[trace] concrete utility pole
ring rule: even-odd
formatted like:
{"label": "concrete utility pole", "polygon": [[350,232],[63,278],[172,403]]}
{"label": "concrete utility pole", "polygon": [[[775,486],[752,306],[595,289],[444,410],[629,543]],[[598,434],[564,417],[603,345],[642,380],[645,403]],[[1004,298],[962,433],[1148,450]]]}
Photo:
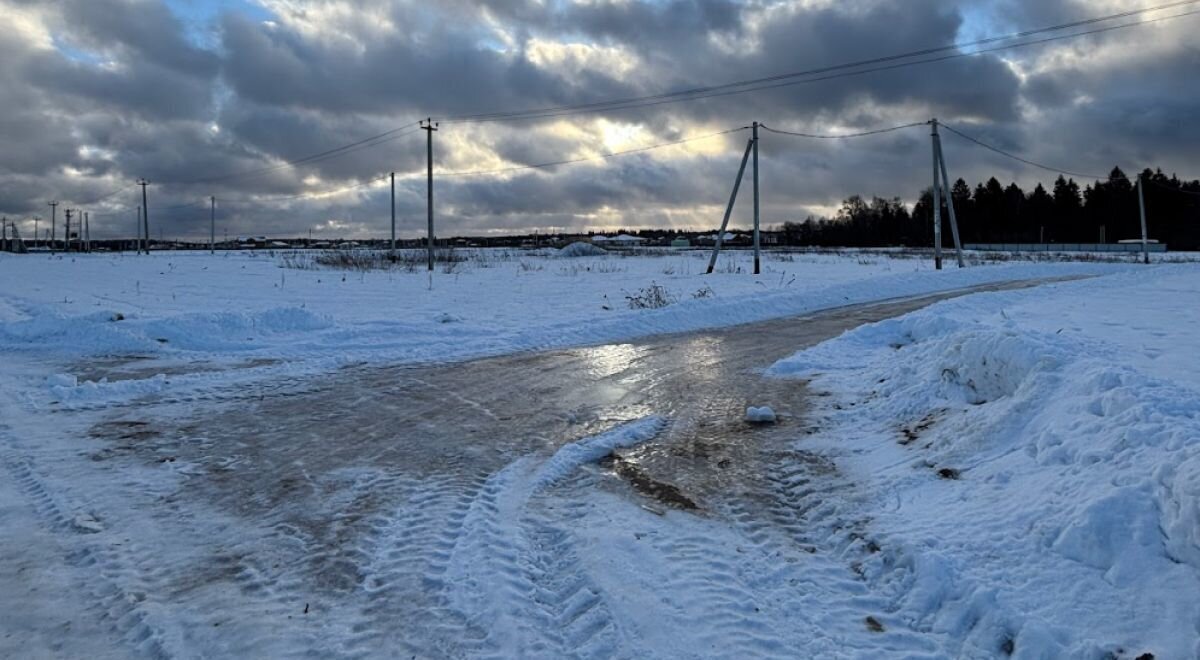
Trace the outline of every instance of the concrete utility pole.
{"label": "concrete utility pole", "polygon": [[215,196],[210,196],[210,254],[215,255]]}
{"label": "concrete utility pole", "polygon": [[52,254],[54,254],[56,237],[56,212],[59,201],[53,201],[48,204],[52,209],[52,224],[50,238],[50,249]]}
{"label": "concrete utility pole", "polygon": [[73,211],[70,208],[65,211],[66,224],[65,229],[65,249],[64,251],[69,253],[71,248],[71,219]]}
{"label": "concrete utility pole", "polygon": [[135,252],[137,254],[141,254],[141,233],[142,229],[141,216],[141,206],[137,205],[136,209],[134,242]]}
{"label": "concrete utility pole", "polygon": [[1139,173],[1137,182],[1141,229],[1143,256],[1143,262],[1148,265],[1150,263],[1148,252],[1148,237],[1143,190],[1144,186],[1143,180],[1144,176]]}
{"label": "concrete utility pole", "polygon": [[753,158],[753,214],[754,274],[760,274],[760,205],[759,182],[759,144],[758,131],[759,123],[755,120],[752,124]]}
{"label": "concrete utility pole", "polygon": [[148,221],[148,209],[146,187],[149,182],[142,178],[136,183],[142,187],[142,219],[143,225],[144,247],[146,254],[149,255],[149,249],[150,233]]}
{"label": "concrete utility pole", "polygon": [[937,120],[933,118],[932,123],[937,162],[939,166],[948,209],[953,241],[955,245],[957,264],[960,269],[965,266],[957,223],[952,192],[949,182],[939,133]]}
{"label": "concrete utility pole", "polygon": [[396,227],[395,204],[395,173],[391,172],[390,176],[391,186],[391,239],[390,244],[391,256],[394,257],[396,248]]}
{"label": "concrete utility pole", "polygon": [[438,130],[438,124],[432,122],[430,117],[426,120],[419,122],[421,128],[427,132],[427,218],[428,226],[427,263],[428,271],[432,272],[434,268],[434,243],[435,245],[433,194],[433,146],[432,133]]}
{"label": "concrete utility pole", "polygon": [[707,274],[712,274],[723,242],[723,238],[731,215],[749,157],[756,141],[752,137],[748,143],[739,167],[738,171],[728,204],[719,230],[716,237],[714,248],[707,270]]}
{"label": "concrete utility pole", "polygon": [[932,208],[933,212],[935,269],[942,270],[942,260],[941,251],[942,247],[941,232],[941,193],[939,181],[938,155],[936,141],[931,140],[932,145],[933,171]]}

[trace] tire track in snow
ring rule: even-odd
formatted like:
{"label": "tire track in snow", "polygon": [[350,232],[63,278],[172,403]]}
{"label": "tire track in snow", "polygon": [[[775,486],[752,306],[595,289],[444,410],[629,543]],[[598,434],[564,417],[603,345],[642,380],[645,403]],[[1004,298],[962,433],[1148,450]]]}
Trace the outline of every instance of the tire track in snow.
{"label": "tire track in snow", "polygon": [[129,566],[123,552],[89,538],[96,530],[70,512],[84,510],[68,504],[47,486],[28,459],[16,456],[11,448],[6,447],[3,461],[6,469],[45,527],[57,535],[64,536],[63,546],[69,549],[65,557],[69,563],[93,576],[93,580],[78,586],[87,594],[92,606],[115,634],[129,646],[130,650],[144,657],[166,659],[179,655],[169,649],[167,630],[145,605],[147,595],[155,592],[142,582],[149,566]]}
{"label": "tire track in snow", "polygon": [[416,480],[404,485],[405,495],[391,514],[375,516],[371,523],[372,530],[364,544],[363,580],[361,588],[368,599],[345,645],[348,654],[357,657],[374,655],[380,649],[392,648],[415,657],[464,657],[478,654],[483,644],[485,632],[452,606],[447,598],[445,576],[451,556],[465,533],[464,522],[486,481],[486,475],[457,474]]}
{"label": "tire track in snow", "polygon": [[576,551],[577,540],[570,529],[583,518],[587,504],[570,495],[587,486],[585,480],[573,479],[556,492],[553,500],[561,505],[551,510],[548,506],[550,498],[542,498],[528,507],[522,522],[531,546],[530,578],[533,585],[532,597],[541,609],[547,629],[555,632],[559,646],[559,657],[598,658],[616,657],[620,650],[621,636],[602,591],[589,576]]}

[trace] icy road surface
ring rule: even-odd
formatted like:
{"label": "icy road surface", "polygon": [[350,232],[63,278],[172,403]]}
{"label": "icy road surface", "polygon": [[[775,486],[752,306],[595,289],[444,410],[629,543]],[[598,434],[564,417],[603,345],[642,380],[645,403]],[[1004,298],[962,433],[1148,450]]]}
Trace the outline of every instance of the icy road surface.
{"label": "icy road surface", "polygon": [[[75,435],[84,444],[33,460],[36,431],[15,439],[4,464],[46,528],[63,537],[79,603],[100,622],[74,621],[93,657],[485,657],[783,657],[896,653],[940,655],[937,637],[878,622],[889,595],[872,593],[857,568],[860,558],[877,551],[854,507],[855,488],[823,457],[790,449],[788,441],[806,432],[804,385],[760,375],[774,361],[864,323],[896,316],[958,293],[844,308],[801,318],[624,343],[494,358],[443,366],[344,369],[326,376],[195,394],[178,400],[155,396],[103,410],[54,412],[54,432]],[[91,377],[137,374],[138,364],[115,362],[82,366]],[[810,536],[807,523],[813,517],[838,518],[839,541]],[[774,426],[744,423],[747,405],[770,405],[780,418]],[[19,652],[23,632],[0,642],[0,652]],[[983,287],[991,290],[1028,286],[1018,283]]]}

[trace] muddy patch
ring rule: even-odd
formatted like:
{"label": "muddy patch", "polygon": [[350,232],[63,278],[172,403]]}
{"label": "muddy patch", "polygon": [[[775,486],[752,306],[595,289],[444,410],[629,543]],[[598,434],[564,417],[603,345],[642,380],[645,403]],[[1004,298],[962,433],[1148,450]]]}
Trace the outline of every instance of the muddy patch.
{"label": "muddy patch", "polygon": [[899,444],[906,446],[911,444],[917,440],[930,428],[937,422],[939,412],[931,412],[916,423],[905,426],[901,428],[901,437]]}
{"label": "muddy patch", "polygon": [[698,510],[698,506],[695,501],[688,497],[675,485],[651,478],[637,462],[631,461],[617,454],[613,453],[601,461],[601,466],[610,470],[640,493],[654,499],[667,506],[682,510]]}
{"label": "muddy patch", "polygon": [[135,442],[148,440],[160,436],[161,432],[151,426],[149,422],[140,420],[115,420],[95,424],[88,432],[88,436],[92,438],[113,441],[131,441]]}

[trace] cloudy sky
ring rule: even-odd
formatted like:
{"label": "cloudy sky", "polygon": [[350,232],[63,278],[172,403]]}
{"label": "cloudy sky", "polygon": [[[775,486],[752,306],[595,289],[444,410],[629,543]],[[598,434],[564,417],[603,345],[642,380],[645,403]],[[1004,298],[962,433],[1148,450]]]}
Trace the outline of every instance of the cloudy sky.
{"label": "cloudy sky", "polygon": [[[133,232],[138,176],[149,179],[151,233],[169,238],[208,235],[208,196],[218,197],[218,234],[341,237],[385,236],[389,225],[389,185],[378,177],[394,171],[400,234],[413,237],[424,225],[425,134],[411,124],[427,115],[443,122],[434,139],[439,235],[629,227],[712,227],[719,219],[748,135],[743,131],[616,158],[548,168],[472,175],[460,174],[593,156],[738,128],[756,120],[786,130],[828,133],[859,131],[937,118],[1027,158],[1086,173],[1157,165],[1191,179],[1200,176],[1200,14],[1064,41],[735,95],[605,112],[477,123],[453,120],[464,115],[576,105],[722,84],[963,42],[1164,3],[1168,0],[605,0],[0,0],[0,200],[0,213],[22,220],[23,235],[32,235],[32,216],[50,217],[49,201],[90,212],[93,237],[125,236]],[[809,140],[764,133],[760,144],[764,223],[774,224],[832,211],[850,193],[915,198],[930,177],[929,130],[920,127],[854,140]],[[952,176],[974,182],[992,175],[1026,185],[1055,177],[948,136],[943,139]],[[289,162],[393,131],[380,140],[292,167]],[[1199,1],[1102,25],[1200,10]],[[745,225],[750,207],[747,195],[734,220]]]}

